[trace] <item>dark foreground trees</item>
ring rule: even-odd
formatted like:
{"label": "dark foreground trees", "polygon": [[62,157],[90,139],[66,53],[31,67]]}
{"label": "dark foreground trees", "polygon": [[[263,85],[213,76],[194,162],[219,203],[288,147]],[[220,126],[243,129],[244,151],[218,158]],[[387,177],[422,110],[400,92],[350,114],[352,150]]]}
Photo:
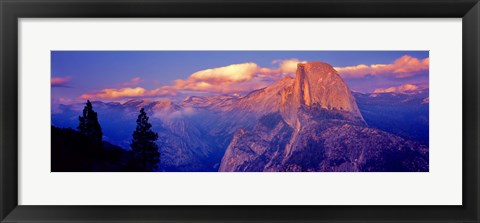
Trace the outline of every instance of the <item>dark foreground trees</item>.
{"label": "dark foreground trees", "polygon": [[154,171],[158,168],[158,164],[160,160],[160,155],[158,151],[158,146],[155,141],[158,139],[158,134],[151,130],[152,125],[148,122],[149,118],[143,108],[142,108],[136,122],[137,122],[137,126],[135,131],[133,133],[133,137],[132,142],[130,145],[132,149],[133,160],[132,161],[132,168],[136,171]]}
{"label": "dark foreground trees", "polygon": [[87,101],[82,114],[79,118],[78,131],[68,128],[59,128],[52,126],[51,131],[51,140],[52,145],[51,152],[51,171],[56,172],[100,172],[105,171],[109,172],[128,171],[128,164],[131,157],[129,153],[123,149],[102,140],[102,130],[98,120],[97,114],[94,110],[91,102]]}
{"label": "dark foreground trees", "polygon": [[93,106],[89,100],[87,100],[87,102],[83,110],[83,115],[79,117],[79,124],[77,128],[80,132],[81,133],[87,137],[90,141],[98,145],[101,145],[102,141],[102,136],[103,136],[101,127],[98,121],[98,117],[96,112],[93,110]]}
{"label": "dark foreground trees", "polygon": [[68,128],[59,128],[52,126],[51,131],[52,141],[51,160],[51,171],[56,172],[126,172],[133,171],[137,172],[156,171],[160,160],[160,156],[156,142],[159,135],[151,130],[152,125],[148,121],[148,117],[143,108],[140,111],[137,121],[137,126],[133,134],[133,139],[131,145],[132,150],[128,151],[118,146],[114,145],[102,140],[102,129],[98,120],[97,114],[94,110],[91,102],[87,101],[82,114],[79,118],[78,131]]}
{"label": "dark foreground trees", "polygon": [[103,141],[101,147],[92,148],[88,138],[79,132],[73,129],[63,128],[59,128],[52,126],[51,129],[51,172],[117,172],[130,171],[128,165],[132,155],[129,152],[122,148]]}

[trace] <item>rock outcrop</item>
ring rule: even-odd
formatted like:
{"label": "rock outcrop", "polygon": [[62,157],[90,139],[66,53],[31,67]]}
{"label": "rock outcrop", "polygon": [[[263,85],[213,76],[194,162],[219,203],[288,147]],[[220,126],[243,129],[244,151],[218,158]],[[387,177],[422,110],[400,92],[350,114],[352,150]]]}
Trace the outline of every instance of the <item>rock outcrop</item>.
{"label": "rock outcrop", "polygon": [[311,62],[309,63],[299,63],[297,68],[295,80],[293,84],[287,87],[282,91],[281,104],[280,110],[284,119],[290,126],[295,127],[297,124],[298,111],[303,107],[311,107],[317,109],[323,109],[329,112],[338,114],[347,119],[358,122],[363,122],[362,116],[348,86],[331,65],[321,62]]}
{"label": "rock outcrop", "polygon": [[429,171],[428,147],[419,143],[399,137],[383,131],[366,127],[353,125],[343,122],[336,122],[328,121],[311,123],[299,129],[299,134],[295,134],[295,129],[291,128],[283,121],[279,121],[275,126],[269,128],[266,124],[260,123],[256,126],[255,131],[239,130],[235,135],[222,160],[219,171],[262,172],[269,171],[276,172],[280,171],[295,172],[299,171],[304,172],[312,171],[331,172],[398,172]]}
{"label": "rock outcrop", "polygon": [[304,64],[299,64],[294,81],[281,90],[278,110],[271,109],[269,113],[260,117],[252,129],[240,129],[236,132],[227,149],[220,165],[219,171],[251,171],[255,172],[268,171],[428,171],[428,147],[379,130],[368,128],[347,85],[334,69],[328,64],[320,62],[312,62]]}
{"label": "rock outcrop", "polygon": [[[250,92],[245,95],[216,95],[190,96],[181,101],[159,100],[131,100],[124,103],[114,102],[93,102],[103,129],[105,139],[128,150],[131,137],[140,108],[145,108],[155,131],[159,134],[158,142],[161,155],[160,171],[371,171],[428,171],[428,98],[426,104],[422,100],[428,97],[428,93],[420,95],[421,101],[413,100],[408,108],[413,111],[422,111],[422,113],[406,112],[406,98],[396,95],[394,100],[386,93],[375,95],[352,94],[348,86],[331,65],[321,62],[299,63],[295,77],[285,77],[267,87]],[[59,106],[52,115],[52,123],[59,126],[75,128],[78,124],[78,114],[84,108],[83,103]],[[405,133],[410,132],[415,136],[421,135],[424,142]],[[358,100],[362,114],[357,105]],[[393,101],[402,102],[396,105]],[[395,123],[407,123],[403,125]]]}

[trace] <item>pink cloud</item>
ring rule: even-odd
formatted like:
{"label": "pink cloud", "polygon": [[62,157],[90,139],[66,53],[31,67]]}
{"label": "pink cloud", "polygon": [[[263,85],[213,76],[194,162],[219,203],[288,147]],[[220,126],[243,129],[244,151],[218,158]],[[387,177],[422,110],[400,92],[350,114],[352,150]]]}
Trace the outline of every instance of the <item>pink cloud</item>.
{"label": "pink cloud", "polygon": [[65,104],[68,103],[72,103],[74,100],[67,98],[62,97],[58,98],[53,98],[52,96],[52,102],[55,103],[61,103]]}
{"label": "pink cloud", "polygon": [[374,93],[405,93],[418,90],[422,89],[419,86],[411,84],[405,84],[403,85],[386,88],[378,88],[374,90]]}
{"label": "pink cloud", "polygon": [[140,82],[144,81],[139,77],[135,77],[133,78],[128,82],[126,82],[119,85],[121,86],[137,86],[141,83]]}
{"label": "pink cloud", "polygon": [[162,87],[147,91],[146,92],[144,96],[149,97],[153,97],[170,96],[174,96],[178,93],[169,86],[165,86],[163,87]]}
{"label": "pink cloud", "polygon": [[343,78],[361,78],[367,75],[386,76],[391,76],[397,78],[402,78],[411,77],[416,75],[423,71],[427,71],[429,68],[429,58],[420,59],[407,55],[405,55],[395,60],[392,64],[376,64],[368,65],[362,64],[354,66],[340,67],[334,67]]}
{"label": "pink cloud", "polygon": [[175,85],[171,86],[164,87],[164,89],[169,89],[172,91],[179,91],[186,90],[191,91],[214,92],[221,93],[242,92],[262,88],[267,86],[269,82],[257,77],[256,77],[248,81],[236,82],[217,82],[213,83],[205,81],[178,80],[175,81]]}
{"label": "pink cloud", "polygon": [[295,74],[297,69],[297,64],[300,63],[304,63],[308,61],[299,61],[298,59],[294,58],[290,59],[282,60],[277,60],[272,63],[275,64],[279,64],[279,68],[275,71],[282,73],[280,74]]}
{"label": "pink cloud", "polygon": [[64,98],[62,97],[57,100],[61,103],[69,103],[73,101],[70,99]]}
{"label": "pink cloud", "polygon": [[222,67],[215,68],[204,70],[199,71],[192,74],[189,78],[189,80],[193,80],[211,83],[215,83],[220,82],[220,83],[227,82],[241,82],[251,80],[255,76],[259,69],[258,65],[254,63],[244,63],[242,64],[234,64]]}
{"label": "pink cloud", "polygon": [[[250,62],[238,64],[233,64],[225,66],[198,71],[191,74],[188,78],[175,80],[173,85],[160,87],[152,90],[147,90],[140,87],[133,88],[129,87],[123,88],[111,88],[105,89],[91,93],[81,95],[80,99],[105,99],[109,100],[125,98],[140,97],[156,97],[176,95],[178,91],[195,91],[221,93],[232,93],[250,91],[265,87],[285,75],[291,75],[295,73],[297,65],[300,61],[297,59],[290,59],[288,60],[274,61],[279,67],[275,69],[261,67],[255,63]],[[142,80],[139,78],[134,78],[127,84],[138,84]]]}
{"label": "pink cloud", "polygon": [[69,82],[71,78],[69,77],[57,77],[55,78],[51,78],[51,86],[54,87],[66,87],[66,86]]}
{"label": "pink cloud", "polygon": [[301,62],[297,59],[289,59],[287,60],[282,60],[274,61],[273,64],[278,64],[279,67],[275,69],[267,68],[263,68],[256,64],[251,62],[239,64],[234,64],[222,67],[203,70],[194,73],[186,79],[175,80],[174,85],[166,88],[173,90],[187,90],[224,93],[249,91],[265,87],[270,83],[280,78],[285,75],[293,75],[296,71],[297,64]]}
{"label": "pink cloud", "polygon": [[90,100],[97,99],[103,99],[110,100],[127,98],[148,97],[171,96],[176,95],[176,92],[171,90],[171,88],[167,86],[151,90],[147,90],[141,87],[129,88],[131,87],[123,88],[110,88],[104,89],[90,93],[83,94],[78,97],[81,99],[86,99]]}
{"label": "pink cloud", "polygon": [[87,94],[82,94],[79,98],[86,99],[115,99],[127,97],[135,97],[144,96],[144,95],[146,91],[144,88],[140,87],[135,87],[137,88],[127,88],[113,89],[115,88],[104,89],[93,93]]}

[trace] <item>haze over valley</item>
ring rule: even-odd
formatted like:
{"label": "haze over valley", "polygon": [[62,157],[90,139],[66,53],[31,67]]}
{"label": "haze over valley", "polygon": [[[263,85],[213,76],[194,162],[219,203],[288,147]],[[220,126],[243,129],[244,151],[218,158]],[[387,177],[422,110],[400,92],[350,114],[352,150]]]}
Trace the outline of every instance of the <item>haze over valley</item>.
{"label": "haze over valley", "polygon": [[[52,96],[52,127],[76,129],[86,100],[90,100],[96,113],[103,132],[103,141],[129,152],[139,110],[144,107],[154,132],[158,133],[159,166],[154,171],[189,172],[240,171],[245,172],[283,171],[352,172],[393,172],[429,171],[429,97],[428,84],[395,83],[398,79],[417,78],[406,74],[424,71],[410,70],[379,78],[393,80],[390,85],[383,87],[374,86],[368,91],[352,90],[350,86],[360,83],[360,78],[374,78],[377,67],[373,66],[362,72],[363,67],[335,67],[325,62],[296,60],[294,64],[294,73],[287,75],[278,69],[266,70],[260,67],[247,68],[241,67],[240,72],[252,73],[251,79],[245,82],[243,75],[222,77],[220,71],[197,73],[182,81],[176,81],[174,86],[167,86],[151,90],[143,90],[131,87],[132,92],[108,90],[82,94],[73,101]],[[235,91],[217,89],[204,94],[196,88],[213,89],[214,83]],[[112,97],[121,94],[142,95],[142,97]],[[174,87],[183,89],[178,95],[170,93]],[[345,81],[354,76],[354,81]],[[383,70],[392,69],[384,65]],[[339,75],[342,70],[347,75]]]}

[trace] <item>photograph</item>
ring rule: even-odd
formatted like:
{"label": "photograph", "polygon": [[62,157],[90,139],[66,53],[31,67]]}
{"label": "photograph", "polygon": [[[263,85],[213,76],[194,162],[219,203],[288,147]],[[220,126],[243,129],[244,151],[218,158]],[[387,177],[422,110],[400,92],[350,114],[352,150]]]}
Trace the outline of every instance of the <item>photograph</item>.
{"label": "photograph", "polygon": [[0,40],[0,86],[0,222],[224,222],[228,223],[319,222],[421,222],[480,223],[480,46],[480,0],[385,0],[363,1],[340,0],[196,1],[187,0],[109,1],[75,0],[0,0]]}
{"label": "photograph", "polygon": [[429,172],[429,51],[174,51],[62,51],[51,51],[51,172]]}

